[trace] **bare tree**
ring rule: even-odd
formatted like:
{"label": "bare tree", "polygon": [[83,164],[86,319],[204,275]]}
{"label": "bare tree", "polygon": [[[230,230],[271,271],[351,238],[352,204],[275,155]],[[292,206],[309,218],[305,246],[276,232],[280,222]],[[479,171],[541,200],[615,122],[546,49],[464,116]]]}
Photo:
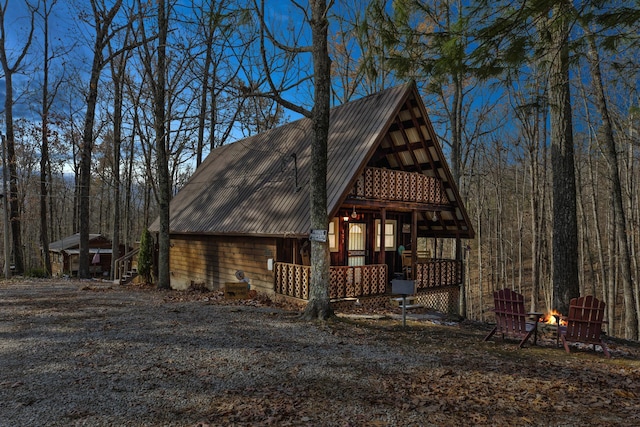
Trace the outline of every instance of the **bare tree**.
{"label": "bare tree", "polygon": [[529,180],[529,189],[528,193],[530,206],[531,250],[531,311],[535,312],[539,303],[542,284],[541,271],[543,240],[542,226],[545,200],[544,196],[545,182],[543,178],[542,157],[542,148],[545,136],[540,127],[546,116],[545,87],[540,85],[540,75],[538,67],[531,67],[530,84],[519,84],[517,90],[515,85],[509,87],[509,96],[514,114],[519,123],[524,144],[525,157],[527,164]]}
{"label": "bare tree", "polygon": [[114,35],[111,26],[122,5],[122,0],[116,0],[111,7],[107,7],[105,3],[101,3],[100,0],[90,0],[95,36],[92,53],[93,57],[86,99],[86,111],[83,129],[82,141],[80,149],[79,176],[79,222],[80,246],[78,274],[81,278],[89,278],[89,263],[90,204],[91,160],[94,144],[94,126],[100,76],[103,69],[109,61],[104,58],[104,52]]}
{"label": "bare tree", "polygon": [[638,339],[638,314],[636,310],[636,296],[634,296],[631,272],[631,260],[629,250],[627,223],[623,203],[622,185],[620,178],[620,168],[618,162],[618,154],[614,137],[614,132],[605,94],[603,80],[600,68],[600,59],[595,37],[590,28],[585,26],[586,37],[588,44],[588,57],[595,96],[595,101],[601,120],[601,130],[598,134],[601,147],[608,165],[612,189],[611,193],[613,208],[614,233],[610,233],[610,245],[618,244],[620,253],[619,266],[622,280],[625,312],[624,310],[625,339]]}
{"label": "bare tree", "polygon": [[[309,5],[310,11],[305,10],[298,3],[294,3],[300,10],[311,30],[311,46],[286,46],[278,41],[266,26],[263,0],[259,6],[256,0],[255,5],[259,15],[261,28],[260,49],[270,94],[260,96],[269,96],[285,107],[311,119],[313,133],[311,145],[310,210],[311,229],[326,230],[328,226],[326,177],[327,169],[327,146],[329,130],[331,83],[331,63],[328,51],[328,30],[329,24],[328,13],[334,1],[328,3],[324,0],[310,0]],[[297,103],[289,101],[284,98],[282,87],[278,87],[274,81],[276,75],[271,69],[267,60],[266,39],[290,56],[310,52],[313,60],[313,109],[309,110],[302,107]],[[311,271],[309,299],[303,318],[308,319],[326,319],[333,314],[329,298],[329,276],[330,256],[328,242],[311,240]],[[303,76],[302,81],[308,78]]]}
{"label": "bare tree", "polygon": [[57,4],[57,0],[42,0],[41,8],[37,12],[42,19],[43,31],[43,41],[42,70],[43,80],[42,84],[41,137],[40,170],[40,240],[44,262],[44,267],[47,273],[51,275],[51,262],[49,249],[50,235],[49,229],[48,210],[49,189],[51,182],[50,145],[50,130],[49,123],[51,119],[51,110],[57,94],[63,82],[63,78],[57,78],[50,86],[50,72],[52,61],[67,54],[73,45],[63,50],[51,48],[49,25],[52,13]]}
{"label": "bare tree", "polygon": [[[163,0],[158,0],[156,9],[157,17],[157,34],[153,36],[148,36],[144,24],[143,14],[140,15],[140,21],[141,35],[143,39],[143,56],[142,60],[151,93],[153,112],[154,146],[156,154],[156,176],[158,181],[155,191],[159,212],[158,257],[158,266],[157,287],[161,289],[170,289],[169,259],[170,249],[170,227],[169,205],[171,198],[171,182],[169,170],[169,153],[168,142],[169,136],[167,131],[166,112],[167,37],[168,33],[168,4]],[[157,39],[155,47],[150,45],[153,38]],[[144,8],[140,1],[138,2],[141,12]]]}
{"label": "bare tree", "polygon": [[22,233],[18,197],[18,178],[15,143],[13,109],[14,103],[13,76],[21,71],[32,43],[35,27],[34,23],[35,15],[35,9],[30,3],[25,2],[29,15],[29,23],[28,32],[21,47],[16,50],[17,54],[12,57],[11,52],[6,45],[7,41],[6,15],[9,7],[8,0],[0,4],[0,62],[4,73],[5,91],[4,110],[6,130],[6,145],[9,173],[9,193],[12,247],[14,258],[15,271],[19,273],[24,271],[23,247],[21,239]]}
{"label": "bare tree", "polygon": [[[244,53],[248,48],[253,36],[247,29],[245,10],[238,4],[230,0],[219,1],[207,0],[191,6],[191,14],[184,19],[192,26],[187,26],[187,31],[193,28],[194,37],[191,41],[191,53],[186,61],[190,66],[194,80],[198,82],[199,100],[197,123],[196,166],[200,165],[207,151],[225,143],[231,135],[235,122],[241,112],[245,99],[237,94],[236,81],[244,59]],[[230,61],[230,49],[236,50],[237,55],[234,61]],[[239,32],[248,40],[239,40]]]}
{"label": "bare tree", "polygon": [[[113,207],[112,211],[113,217],[111,273],[113,279],[116,267],[116,262],[120,255],[121,213],[121,174],[120,169],[122,138],[124,91],[125,81],[127,77],[126,72],[128,60],[131,53],[131,50],[125,50],[117,56],[114,56],[110,62],[110,66],[114,92],[113,101],[113,137],[112,164],[113,186]],[[122,43],[125,47],[130,43],[131,31],[131,27],[128,26]],[[110,55],[114,55],[114,46],[109,42],[109,51]]]}

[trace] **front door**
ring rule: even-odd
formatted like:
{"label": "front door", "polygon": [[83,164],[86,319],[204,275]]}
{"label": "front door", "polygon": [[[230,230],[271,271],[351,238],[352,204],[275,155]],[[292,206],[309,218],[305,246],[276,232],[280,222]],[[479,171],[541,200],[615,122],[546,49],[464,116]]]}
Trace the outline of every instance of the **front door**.
{"label": "front door", "polygon": [[358,266],[365,265],[365,256],[366,234],[366,223],[349,223],[348,246],[348,266]]}

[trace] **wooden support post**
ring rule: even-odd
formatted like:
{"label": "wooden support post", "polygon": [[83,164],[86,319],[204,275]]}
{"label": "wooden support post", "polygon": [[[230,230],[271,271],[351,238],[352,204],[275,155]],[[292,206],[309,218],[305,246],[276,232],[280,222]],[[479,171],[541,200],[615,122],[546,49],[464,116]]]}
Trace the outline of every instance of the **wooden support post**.
{"label": "wooden support post", "polygon": [[386,215],[386,208],[382,207],[380,213],[381,217],[380,222],[380,243],[379,264],[386,264],[385,241],[385,237]]}
{"label": "wooden support post", "polygon": [[415,269],[417,260],[417,237],[418,211],[414,209],[412,212],[411,238],[411,275],[414,281],[416,277],[416,273]]}
{"label": "wooden support post", "polygon": [[455,249],[456,260],[459,261],[460,269],[460,277],[461,279],[460,284],[459,307],[459,315],[466,318],[466,289],[465,285],[464,264],[464,254],[462,246],[462,242],[459,236],[456,236],[456,251]]}

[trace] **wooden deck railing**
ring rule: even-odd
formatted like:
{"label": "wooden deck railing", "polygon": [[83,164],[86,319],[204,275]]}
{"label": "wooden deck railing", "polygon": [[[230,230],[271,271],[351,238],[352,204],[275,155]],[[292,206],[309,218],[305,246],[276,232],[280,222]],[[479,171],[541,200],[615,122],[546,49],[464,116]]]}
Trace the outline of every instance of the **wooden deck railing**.
{"label": "wooden deck railing", "polygon": [[418,291],[424,289],[456,285],[460,285],[462,281],[462,261],[458,260],[444,259],[432,259],[423,263],[416,263],[416,279]]}
{"label": "wooden deck railing", "polygon": [[351,197],[370,199],[402,201],[437,204],[444,204],[448,202],[447,197],[443,189],[441,181],[434,177],[430,177],[420,173],[401,171],[370,167],[365,169],[364,173],[359,177],[351,193]]}
{"label": "wooden deck railing", "polygon": [[[377,265],[355,266],[330,266],[330,284],[329,293],[331,299],[367,296],[385,293],[388,280],[388,267],[384,264]],[[302,299],[309,299],[310,274],[310,267],[296,264],[282,263],[275,263],[275,270],[274,289],[276,293]]]}
{"label": "wooden deck railing", "polygon": [[382,294],[386,293],[386,286],[388,282],[388,268],[386,264],[374,264],[376,265],[354,266],[334,266],[330,267],[330,298],[334,299],[339,298],[350,298]]}
{"label": "wooden deck railing", "polygon": [[310,266],[306,266],[297,264],[283,263],[275,263],[274,291],[279,294],[307,300],[309,297],[310,273]]}
{"label": "wooden deck railing", "polygon": [[[330,299],[351,298],[383,294],[387,292],[388,276],[388,267],[384,264],[361,266],[330,266]],[[416,279],[418,292],[419,290],[459,285],[462,280],[462,262],[457,260],[443,259],[435,259],[416,264]],[[275,263],[274,289],[276,293],[302,299],[309,299],[310,275],[310,267],[297,264],[283,263]]]}

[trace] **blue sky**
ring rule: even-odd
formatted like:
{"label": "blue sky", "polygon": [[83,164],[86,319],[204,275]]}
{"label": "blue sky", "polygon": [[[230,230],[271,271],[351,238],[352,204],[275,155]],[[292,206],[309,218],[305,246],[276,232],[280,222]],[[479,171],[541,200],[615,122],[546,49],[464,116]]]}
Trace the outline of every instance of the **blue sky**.
{"label": "blue sky", "polygon": [[[73,63],[72,67],[67,67],[66,74],[72,68],[81,73],[88,73],[90,67],[93,30],[78,17],[77,5],[86,6],[89,13],[89,2],[80,2],[72,4],[66,0],[59,0],[54,6],[50,21],[50,49],[65,50],[72,46],[72,51],[66,54],[64,58],[54,59],[50,78],[54,80],[62,74],[63,60],[68,64]],[[36,27],[30,53],[25,60],[22,67],[13,76],[14,108],[14,118],[29,117],[36,117],[40,102],[39,87],[42,76],[39,72],[26,72],[27,69],[41,69],[41,53],[43,49],[42,36],[42,17],[36,16]],[[10,63],[13,63],[22,50],[30,29],[29,14],[25,0],[9,0],[5,19],[6,35],[6,45]],[[274,23],[275,31],[285,34],[296,22],[297,10],[288,2],[275,0],[268,3],[266,11],[269,21]],[[4,112],[5,93],[4,75],[0,72],[0,110]],[[188,10],[192,3],[184,0],[185,7],[181,11]]]}

